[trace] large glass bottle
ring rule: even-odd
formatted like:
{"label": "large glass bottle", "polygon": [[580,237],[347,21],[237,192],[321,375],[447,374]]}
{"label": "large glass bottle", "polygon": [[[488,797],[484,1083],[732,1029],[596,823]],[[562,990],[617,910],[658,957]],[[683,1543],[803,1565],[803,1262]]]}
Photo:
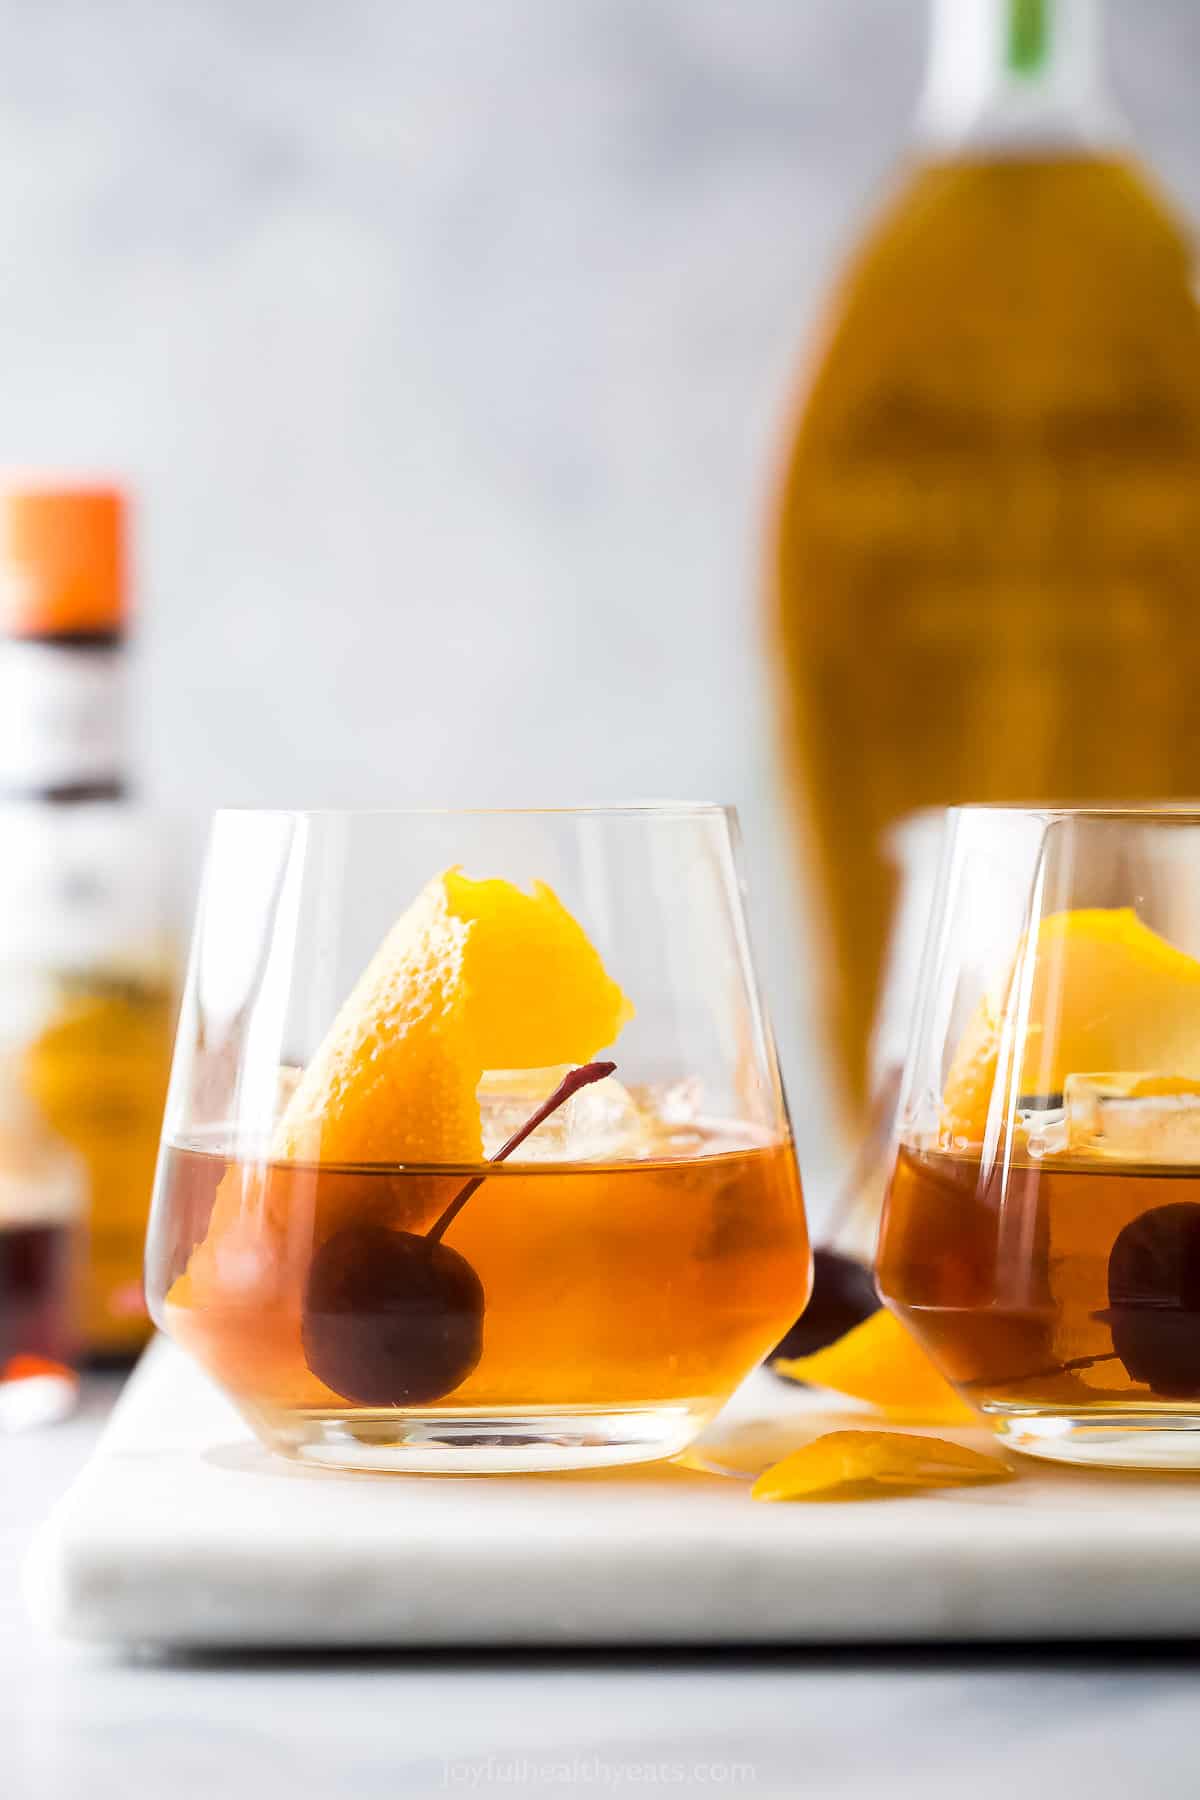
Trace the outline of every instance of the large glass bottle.
{"label": "large glass bottle", "polygon": [[890,826],[915,810],[961,800],[1085,800],[1195,795],[1200,786],[1200,331],[1188,235],[1114,126],[1097,79],[1096,17],[1090,0],[936,0],[929,74],[915,153],[843,277],[799,399],[777,495],[771,544],[772,610],[790,777],[828,930],[829,1023],[838,1068],[861,1125],[865,1113],[867,1049],[894,893],[883,846]]}

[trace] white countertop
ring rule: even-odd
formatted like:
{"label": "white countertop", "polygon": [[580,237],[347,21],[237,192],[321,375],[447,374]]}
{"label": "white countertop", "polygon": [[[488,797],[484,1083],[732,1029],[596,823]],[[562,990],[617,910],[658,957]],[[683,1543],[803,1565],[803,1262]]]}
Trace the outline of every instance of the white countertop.
{"label": "white countertop", "polygon": [[1190,1647],[1036,1650],[543,1655],[435,1655],[132,1660],[40,1642],[26,1623],[16,1570],[33,1528],[87,1456],[117,1387],[97,1378],[75,1420],[35,1437],[0,1440],[0,1739],[5,1800],[124,1800],[166,1792],[177,1800],[258,1800],[269,1791],[294,1800],[341,1795],[368,1800],[459,1791],[558,1794],[737,1791],[757,1796],[922,1796],[924,1800],[1001,1800],[1021,1792],[1085,1792],[1097,1800],[1141,1790],[1164,1796],[1193,1794],[1198,1673]]}

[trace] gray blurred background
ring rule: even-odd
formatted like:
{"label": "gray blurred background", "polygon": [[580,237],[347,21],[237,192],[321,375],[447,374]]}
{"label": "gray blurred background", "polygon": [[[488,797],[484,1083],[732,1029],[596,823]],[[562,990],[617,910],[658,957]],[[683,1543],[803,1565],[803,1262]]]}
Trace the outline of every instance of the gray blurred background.
{"label": "gray blurred background", "polygon": [[[919,0],[107,0],[2,0],[0,76],[0,459],[12,465],[124,475],[140,495],[144,766],[153,796],[188,819],[186,869],[212,804],[391,805],[597,801],[647,797],[735,799],[744,811],[759,944],[816,1213],[838,1149],[812,1038],[808,949],[774,777],[759,592],[763,498],[799,352],[836,267],[907,128],[919,85],[926,22]],[[1143,146],[1180,199],[1199,215],[1198,0],[1109,0],[1112,83]]]}

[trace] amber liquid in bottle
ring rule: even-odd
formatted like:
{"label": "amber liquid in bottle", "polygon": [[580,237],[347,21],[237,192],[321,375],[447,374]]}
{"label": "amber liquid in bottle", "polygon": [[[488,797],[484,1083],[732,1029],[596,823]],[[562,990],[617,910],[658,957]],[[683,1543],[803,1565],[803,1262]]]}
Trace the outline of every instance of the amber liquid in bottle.
{"label": "amber liquid in bottle", "polygon": [[80,1156],[88,1176],[89,1208],[86,1267],[82,1287],[81,1336],[94,1358],[122,1358],[134,1354],[150,1332],[140,1270],[170,1065],[175,1006],[173,989],[166,978],[106,979],[104,970],[91,970],[84,979],[61,984],[56,1010],[26,1052],[26,1084],[48,1124]]}
{"label": "amber liquid in bottle", "polygon": [[933,144],[903,178],[848,269],[805,385],[785,455],[772,533],[771,609],[788,770],[826,920],[829,1030],[847,1096],[862,1107],[868,1042],[893,894],[881,843],[888,826],[916,809],[967,800],[1068,801],[1194,796],[1200,786],[1200,502],[1200,332],[1189,238],[1144,171],[1076,120],[1083,1],[957,0],[942,9],[941,33],[981,33],[979,55],[997,54],[995,75],[979,70],[979,129]]}

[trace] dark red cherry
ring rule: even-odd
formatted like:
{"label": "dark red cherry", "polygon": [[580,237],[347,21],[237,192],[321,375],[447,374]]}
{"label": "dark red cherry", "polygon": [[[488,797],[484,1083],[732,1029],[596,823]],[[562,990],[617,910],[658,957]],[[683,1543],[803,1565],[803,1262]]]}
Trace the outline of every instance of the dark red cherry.
{"label": "dark red cherry", "polygon": [[332,1235],[313,1257],[302,1316],[302,1339],[307,1366],[318,1379],[347,1401],[368,1406],[405,1406],[427,1404],[452,1392],[473,1372],[482,1354],[484,1291],[477,1273],[457,1251],[437,1240],[375,1225],[350,1225]]}
{"label": "dark red cherry", "polygon": [[1124,1227],[1114,1242],[1108,1265],[1109,1308],[1099,1316],[1109,1322],[1115,1351],[1132,1379],[1169,1398],[1193,1398],[1200,1394],[1200,1204],[1183,1202],[1147,1210]]}
{"label": "dark red cherry", "polygon": [[[302,1345],[310,1372],[345,1400],[362,1406],[426,1405],[453,1392],[473,1372],[482,1355],[484,1292],[480,1279],[467,1260],[441,1240],[462,1209],[488,1178],[483,1173],[470,1177],[424,1236],[367,1223],[351,1224],[334,1233],[314,1254],[306,1287],[301,1324]],[[569,1071],[553,1092],[489,1160],[503,1162],[546,1119],[583,1087],[608,1077],[617,1067],[612,1061],[595,1061]]]}
{"label": "dark red cherry", "polygon": [[805,1311],[772,1352],[772,1356],[797,1357],[809,1355],[833,1342],[878,1310],[880,1303],[870,1270],[854,1258],[828,1248],[814,1250],[814,1279],[812,1295]]}

